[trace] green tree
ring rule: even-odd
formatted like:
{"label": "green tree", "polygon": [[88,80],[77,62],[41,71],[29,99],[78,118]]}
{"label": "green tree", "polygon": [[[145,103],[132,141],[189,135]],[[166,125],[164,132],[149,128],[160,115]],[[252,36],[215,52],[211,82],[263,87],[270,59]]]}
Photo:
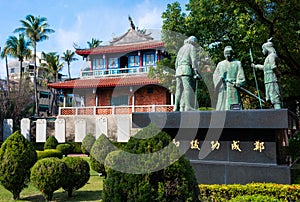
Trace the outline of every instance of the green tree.
{"label": "green tree", "polygon": [[37,43],[47,39],[49,38],[48,35],[54,32],[54,30],[49,28],[49,24],[47,22],[47,18],[38,16],[36,17],[32,15],[27,15],[25,19],[20,21],[22,25],[22,27],[15,29],[14,33],[15,32],[20,32],[25,33],[30,40],[32,44],[34,51],[33,60],[34,58],[34,81],[35,101],[35,115],[38,116],[39,114],[39,109],[37,91],[37,70],[36,59]]}
{"label": "green tree", "polygon": [[3,186],[13,194],[13,199],[20,199],[20,193],[22,189],[26,187],[29,181],[30,173],[30,168],[34,165],[37,160],[37,155],[35,150],[32,144],[22,135],[21,135],[19,131],[16,131],[2,144],[0,152],[0,181]]}
{"label": "green tree", "polygon": [[[42,52],[42,56],[46,62],[41,64],[41,68],[43,68],[43,70],[44,78],[48,81],[45,83],[52,82],[57,82],[59,73],[62,69],[64,67],[64,63],[60,63],[59,58],[59,54],[58,56],[56,52],[52,52],[46,53]],[[51,89],[52,97],[50,108],[53,115],[54,111],[54,108],[57,107],[57,94],[55,89]]]}
{"label": "green tree", "polygon": [[44,150],[49,149],[56,149],[56,148],[58,144],[58,142],[56,138],[54,137],[56,136],[49,136],[46,141],[44,145]]}
{"label": "green tree", "polygon": [[[300,100],[300,90],[296,84],[300,76],[299,54],[300,48],[299,43],[300,24],[298,23],[300,19],[300,2],[295,0],[289,1],[265,0],[248,1],[244,0],[240,1],[236,0],[232,1],[226,0],[222,1],[216,0],[190,0],[186,7],[188,14],[180,13],[180,6],[177,2],[168,5],[167,10],[162,14],[163,22],[163,29],[178,32],[187,36],[193,35],[197,37],[200,46],[204,48],[209,54],[214,64],[224,59],[223,50],[226,45],[231,45],[235,52],[235,57],[242,62],[248,82],[247,88],[254,92],[256,91],[252,69],[250,63],[249,48],[252,48],[255,63],[263,63],[264,57],[261,52],[261,47],[271,36],[280,59],[279,68],[282,73],[282,85],[284,101],[288,104],[291,101]],[[244,95],[246,102],[250,103],[249,107],[254,108],[258,106],[258,101],[248,96]],[[263,77],[262,72],[257,72],[259,85],[259,89],[264,90]],[[179,24],[177,19],[181,19]],[[213,71],[214,67],[209,68]],[[172,16],[179,16],[175,18]]]}
{"label": "green tree", "polygon": [[95,48],[99,46],[101,46],[99,45],[103,42],[102,41],[94,38],[92,38],[91,41],[87,41],[88,47],[88,48],[92,49],[90,48]]}
{"label": "green tree", "polygon": [[20,71],[19,90],[19,96],[21,96],[22,89],[23,85],[22,86],[23,74],[23,69],[22,65],[25,58],[29,58],[31,55],[31,51],[29,48],[30,44],[31,45],[30,41],[27,41],[25,38],[24,34],[19,34],[19,36],[18,38],[14,36],[10,36],[6,42],[6,50],[5,50],[7,54],[12,56],[18,58],[18,59],[20,63]]}
{"label": "green tree", "polygon": [[73,191],[77,190],[84,186],[88,181],[90,177],[90,168],[88,162],[83,159],[79,157],[66,157],[61,160],[65,163],[68,168],[67,177],[65,178],[67,179],[62,182],[62,188],[68,192],[68,197],[72,196]]}
{"label": "green tree", "polygon": [[[130,138],[128,142],[123,148],[123,150],[116,150],[111,152],[106,156],[105,163],[109,168],[107,174],[107,178],[104,182],[102,199],[104,202],[109,201],[182,201],[199,201],[199,190],[195,175],[190,163],[186,158],[172,142],[171,136],[151,124],[140,131],[134,136]],[[149,167],[158,169],[156,171],[149,169]],[[121,172],[120,168],[125,170]]]}
{"label": "green tree", "polygon": [[8,61],[7,57],[8,55],[8,50],[6,46],[5,46],[3,50],[2,50],[0,54],[1,58],[5,58],[6,75],[7,79],[6,77],[7,83],[7,96],[9,100],[10,98],[10,81],[9,76]]}
{"label": "green tree", "polygon": [[84,138],[82,141],[81,149],[83,153],[87,154],[89,155],[91,151],[92,147],[96,140],[96,138],[90,133],[88,133]]}
{"label": "green tree", "polygon": [[61,58],[67,63],[68,67],[68,71],[69,79],[71,79],[70,67],[70,63],[79,59],[75,57],[75,52],[70,50],[66,50],[63,54],[63,56]]}
{"label": "green tree", "polygon": [[47,201],[51,201],[53,196],[54,191],[58,190],[62,185],[62,184],[66,179],[66,174],[68,171],[68,169],[66,165],[62,160],[55,157],[51,157],[49,158],[41,159],[35,163],[31,170],[30,180],[33,185],[41,191]]}

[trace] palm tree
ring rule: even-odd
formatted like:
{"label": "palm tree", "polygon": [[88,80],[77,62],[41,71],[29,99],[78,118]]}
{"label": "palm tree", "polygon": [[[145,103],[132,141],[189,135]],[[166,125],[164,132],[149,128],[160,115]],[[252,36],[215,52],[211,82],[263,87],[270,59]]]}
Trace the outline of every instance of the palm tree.
{"label": "palm tree", "polygon": [[75,52],[70,50],[66,50],[66,52],[64,52],[62,57],[61,58],[67,63],[68,67],[69,80],[70,79],[71,79],[70,67],[70,63],[79,59],[75,58]]}
{"label": "palm tree", "polygon": [[31,55],[31,51],[29,48],[31,42],[26,40],[24,34],[19,34],[19,38],[18,38],[15,36],[10,36],[6,42],[6,51],[5,49],[6,54],[10,55],[13,57],[19,58],[18,59],[20,63],[20,72],[19,91],[19,96],[20,96],[22,85],[23,70],[22,65],[24,58],[29,58]]}
{"label": "palm tree", "polygon": [[6,71],[7,81],[7,96],[9,100],[10,98],[10,82],[9,75],[8,62],[7,55],[8,55],[7,51],[7,47],[5,46],[3,50],[0,54],[1,59],[2,58],[5,58]]}
{"label": "palm tree", "polygon": [[[57,82],[58,80],[58,75],[59,73],[62,69],[64,65],[64,63],[59,64],[59,56],[56,52],[52,52],[46,53],[42,52],[42,59],[43,57],[46,63],[42,63],[41,66],[43,68],[43,72],[46,78],[47,78],[47,82]],[[55,90],[50,92],[52,93],[52,101],[50,107],[52,113],[53,113],[54,103],[55,100],[55,104],[57,99],[56,96],[57,94]]]}
{"label": "palm tree", "polygon": [[15,32],[19,32],[26,33],[27,37],[31,40],[34,51],[34,58],[33,56],[34,62],[34,81],[35,101],[35,113],[38,117],[39,113],[38,101],[37,90],[37,84],[36,82],[37,78],[36,72],[37,68],[36,61],[36,53],[37,43],[47,39],[49,38],[48,35],[49,34],[54,32],[54,30],[49,28],[49,24],[47,22],[47,18],[38,16],[39,17],[35,17],[32,15],[27,15],[25,19],[20,21],[22,25],[22,27],[15,29],[14,33]]}
{"label": "palm tree", "polygon": [[95,48],[99,46],[101,46],[99,45],[103,42],[97,39],[93,38],[92,37],[91,41],[87,41],[88,46],[91,50],[91,48]]}

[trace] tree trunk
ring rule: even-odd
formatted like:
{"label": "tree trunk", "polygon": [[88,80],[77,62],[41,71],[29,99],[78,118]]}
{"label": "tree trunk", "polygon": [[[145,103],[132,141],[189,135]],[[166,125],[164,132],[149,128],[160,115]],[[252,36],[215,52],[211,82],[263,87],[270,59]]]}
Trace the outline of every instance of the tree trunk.
{"label": "tree trunk", "polygon": [[19,85],[18,98],[21,96],[22,80],[22,74],[23,76],[22,71],[23,73],[22,68],[22,60],[20,60],[20,74]]}
{"label": "tree trunk", "polygon": [[13,199],[16,200],[20,199],[20,193],[13,193]]}
{"label": "tree trunk", "polygon": [[10,98],[10,83],[9,74],[8,63],[7,56],[5,56],[6,69],[7,81],[7,96],[9,100]]}
{"label": "tree trunk", "polygon": [[36,65],[37,67],[36,62],[36,43],[35,41],[33,47],[34,45],[34,83],[35,99],[35,116],[39,116],[39,106],[38,99],[37,84],[37,77],[36,72],[37,68]]}
{"label": "tree trunk", "polygon": [[70,63],[68,61],[68,69],[69,79],[71,79],[70,67]]}
{"label": "tree trunk", "polygon": [[68,197],[72,197],[72,188],[68,190]]}

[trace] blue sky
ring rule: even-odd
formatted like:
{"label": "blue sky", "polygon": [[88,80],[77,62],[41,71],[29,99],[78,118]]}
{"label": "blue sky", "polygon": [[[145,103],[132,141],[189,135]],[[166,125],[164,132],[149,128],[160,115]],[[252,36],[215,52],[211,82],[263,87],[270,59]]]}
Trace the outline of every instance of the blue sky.
{"label": "blue sky", "polygon": [[[56,32],[48,36],[49,40],[38,43],[37,50],[47,52],[54,51],[61,55],[67,48],[73,50],[73,42],[77,43],[81,47],[85,47],[87,43],[92,37],[103,41],[107,41],[111,40],[113,36],[118,36],[128,30],[129,26],[128,15],[132,17],[136,26],[140,28],[157,29],[161,29],[162,21],[161,16],[162,12],[166,10],[167,4],[175,2],[175,0],[112,0],[108,1],[100,0],[47,0],[43,1],[39,0],[0,0],[0,25],[1,29],[0,34],[0,46],[3,47],[9,36],[14,35],[14,29],[21,26],[20,20],[25,19],[26,15],[31,14],[35,16],[39,16],[46,17],[51,27]],[[71,63],[71,71],[72,77],[78,77],[82,63],[82,58],[78,56],[79,61]],[[5,78],[5,65],[4,60],[0,60],[0,74],[1,78]],[[184,9],[189,0],[177,0],[181,5],[182,9]],[[67,67],[66,65],[61,73],[67,74]],[[9,57],[9,61],[14,60]]]}

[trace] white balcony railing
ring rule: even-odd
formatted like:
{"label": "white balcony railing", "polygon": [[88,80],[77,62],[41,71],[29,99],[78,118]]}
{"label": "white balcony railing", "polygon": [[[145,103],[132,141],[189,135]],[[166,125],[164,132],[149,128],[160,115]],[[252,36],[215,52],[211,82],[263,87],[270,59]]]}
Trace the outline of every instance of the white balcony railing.
{"label": "white balcony railing", "polygon": [[115,76],[128,75],[132,75],[148,73],[150,66],[144,66],[142,67],[123,68],[114,68],[94,70],[82,71],[80,73],[80,77],[83,78],[92,78],[110,76]]}
{"label": "white balcony railing", "polygon": [[132,112],[169,112],[173,111],[173,105],[137,105],[135,106],[105,106],[77,107],[60,107],[59,110],[59,114],[60,116],[83,115],[104,115],[125,114],[132,114]]}

